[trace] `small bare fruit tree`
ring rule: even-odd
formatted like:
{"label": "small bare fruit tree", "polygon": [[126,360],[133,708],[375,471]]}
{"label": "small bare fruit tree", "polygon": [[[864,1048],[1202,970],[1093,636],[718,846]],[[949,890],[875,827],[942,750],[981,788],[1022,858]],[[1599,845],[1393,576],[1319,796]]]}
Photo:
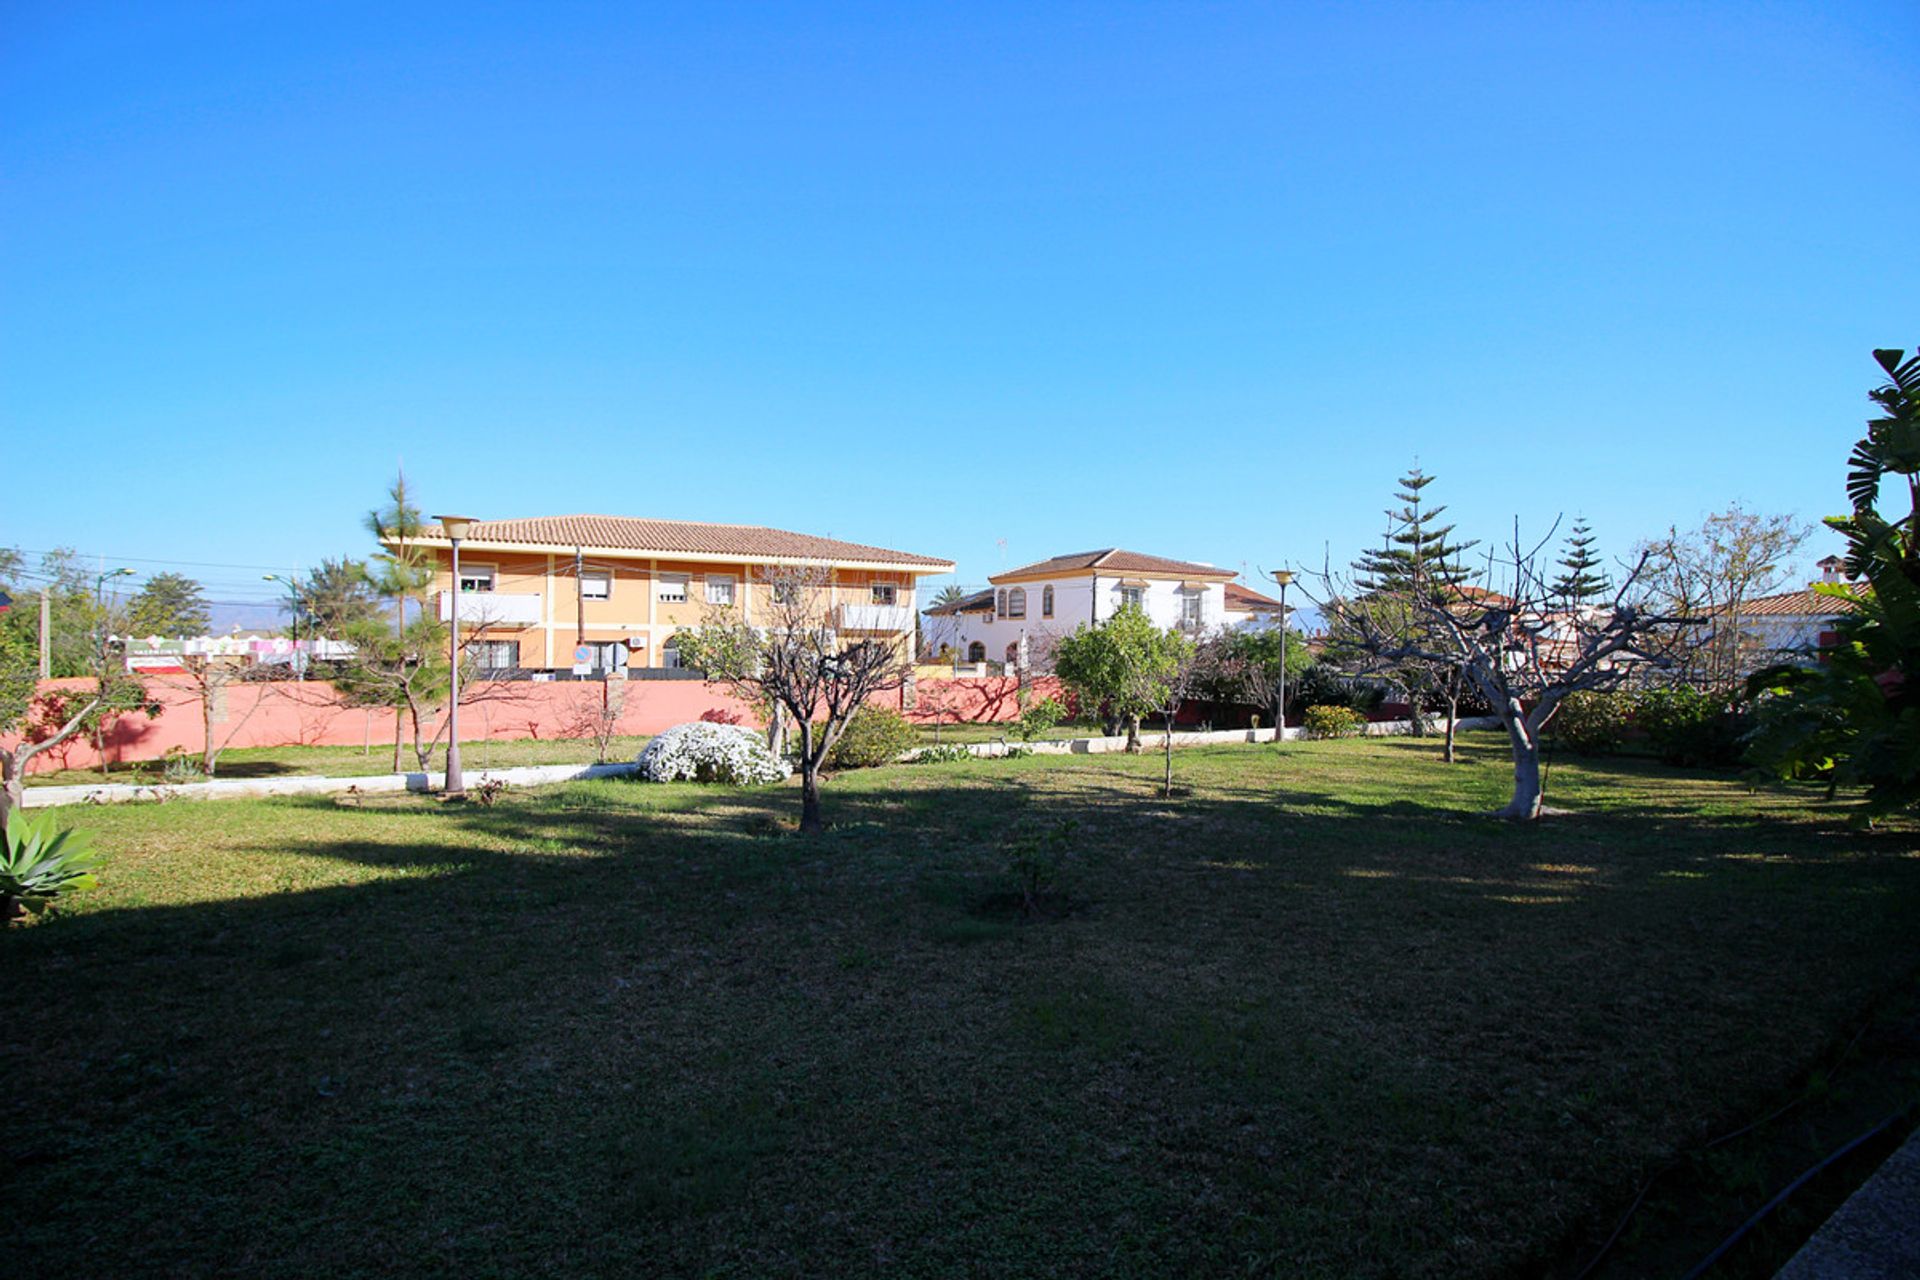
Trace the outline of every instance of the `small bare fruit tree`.
{"label": "small bare fruit tree", "polygon": [[677,641],[684,664],[703,671],[710,682],[729,686],[749,698],[770,704],[774,715],[787,722],[802,779],[802,833],[823,831],[818,778],[835,741],[855,712],[879,694],[902,688],[910,673],[910,653],[900,640],[841,634],[832,610],[830,568],[797,564],[757,573],[746,614],[730,607],[711,611],[696,629],[679,633]]}
{"label": "small bare fruit tree", "polygon": [[1563,700],[1573,692],[1610,690],[1649,670],[1673,667],[1679,637],[1689,633],[1695,620],[1673,614],[1648,601],[1643,586],[1650,558],[1643,553],[1607,600],[1572,603],[1546,576],[1552,567],[1541,558],[1545,542],[1529,547],[1521,542],[1517,522],[1512,542],[1490,553],[1477,582],[1438,579],[1412,582],[1400,595],[1401,609],[1369,608],[1366,594],[1352,594],[1325,572],[1323,612],[1340,623],[1360,651],[1379,669],[1415,662],[1454,669],[1489,702],[1509,737],[1515,784],[1510,802],[1492,815],[1522,822],[1539,819],[1544,807],[1541,736]]}

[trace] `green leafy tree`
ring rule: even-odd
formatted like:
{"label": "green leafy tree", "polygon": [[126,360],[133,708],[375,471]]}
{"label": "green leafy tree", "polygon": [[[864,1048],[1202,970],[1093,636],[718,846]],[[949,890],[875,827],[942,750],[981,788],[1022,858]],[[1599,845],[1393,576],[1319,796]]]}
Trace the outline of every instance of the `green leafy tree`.
{"label": "green leafy tree", "polygon": [[[392,645],[372,651],[371,668],[361,671],[362,687],[384,686],[395,700],[387,702],[395,708],[393,759],[398,772],[408,700],[400,695],[415,685],[413,673],[419,665],[410,655],[420,648],[420,635],[409,621],[409,603],[422,595],[433,580],[435,565],[430,556],[415,544],[427,527],[402,469],[388,491],[386,504],[370,511],[363,522],[379,548],[370,560],[369,579],[375,593],[393,604]],[[359,628],[357,632],[371,641],[371,628]],[[420,620],[427,620],[423,609],[417,611]],[[418,716],[414,726],[418,737]]]}
{"label": "green leafy tree", "polygon": [[344,637],[349,630],[377,617],[380,610],[380,598],[364,561],[343,557],[338,559],[325,559],[309,573],[301,586],[298,625],[301,633],[332,638]]}
{"label": "green leafy tree", "polygon": [[417,617],[396,634],[382,618],[367,618],[349,628],[345,636],[355,651],[333,682],[349,705],[386,707],[394,710],[396,727],[392,765],[393,772],[401,772],[403,732],[410,723],[413,748],[420,770],[428,769],[433,745],[424,728],[434,711],[445,705],[450,683],[447,629],[434,618]]}
{"label": "green leafy tree", "polygon": [[1140,607],[1128,604],[1099,625],[1082,624],[1057,643],[1054,654],[1055,674],[1076,693],[1084,709],[1101,711],[1110,726],[1126,725],[1128,752],[1139,752],[1141,718],[1164,708],[1193,653],[1192,641],[1176,629],[1158,630]]}
{"label": "green leafy tree", "polygon": [[176,572],[152,575],[127,606],[127,629],[130,634],[140,636],[186,637],[204,635],[210,627],[210,618],[201,583]]}
{"label": "green leafy tree", "polygon": [[62,548],[44,554],[36,571],[29,571],[20,552],[8,552],[0,567],[0,585],[13,599],[13,607],[0,617],[0,632],[13,633],[37,654],[41,597],[48,597],[50,632],[48,674],[55,679],[94,675],[102,631],[110,629],[106,602],[95,590],[95,579],[74,551]]}
{"label": "green leafy tree", "polygon": [[386,504],[369,512],[363,523],[381,549],[372,557],[368,573],[376,594],[393,601],[395,634],[405,633],[408,623],[408,603],[423,594],[434,578],[435,562],[425,549],[415,545],[428,529],[402,469],[389,489]]}
{"label": "green leafy tree", "polygon": [[[1861,823],[1920,804],[1920,353],[1911,358],[1901,349],[1881,349],[1873,354],[1888,380],[1868,393],[1880,412],[1851,453],[1846,488],[1852,514],[1826,519],[1847,541],[1846,565],[1855,582],[1817,584],[1815,590],[1845,602],[1852,611],[1837,623],[1838,640],[1817,667],[1779,666],[1757,673],[1749,682],[1750,692],[1775,694],[1763,707],[1752,754],[1763,765],[1784,776],[1825,775],[1834,787],[1852,785],[1866,788],[1855,819]],[[1878,505],[1889,480],[1903,485],[1904,515],[1883,516]]]}
{"label": "green leafy tree", "polygon": [[32,758],[113,717],[135,711],[157,716],[159,709],[148,697],[143,684],[129,677],[103,674],[92,690],[68,691],[55,695],[41,693],[38,680],[38,654],[32,642],[13,630],[0,631],[0,736],[22,735],[22,741],[10,747],[0,745],[0,825],[23,803],[24,775]]}

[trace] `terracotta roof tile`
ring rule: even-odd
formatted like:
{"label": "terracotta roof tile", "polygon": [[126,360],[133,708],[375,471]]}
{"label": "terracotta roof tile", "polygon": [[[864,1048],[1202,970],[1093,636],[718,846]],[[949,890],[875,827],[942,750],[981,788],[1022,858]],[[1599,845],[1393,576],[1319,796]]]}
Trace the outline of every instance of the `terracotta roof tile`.
{"label": "terracotta roof tile", "polygon": [[1232,611],[1276,611],[1281,607],[1280,602],[1237,582],[1230,582],[1225,585],[1225,608]]}
{"label": "terracotta roof tile", "polygon": [[972,594],[949,605],[938,605],[924,610],[925,614],[939,616],[950,616],[965,613],[993,610],[995,602],[995,591],[990,588]]}
{"label": "terracotta roof tile", "polygon": [[1182,561],[1114,548],[1107,548],[1058,556],[991,576],[988,581],[996,583],[1017,578],[1074,574],[1095,570],[1107,573],[1151,573],[1171,575],[1231,578],[1231,572],[1212,565]]}
{"label": "terracotta roof tile", "polygon": [[1741,616],[1803,616],[1807,617],[1838,616],[1852,612],[1855,607],[1850,601],[1817,592],[1810,588],[1782,593],[1744,602],[1741,607]]}
{"label": "terracotta roof tile", "polygon": [[[569,515],[474,522],[467,536],[471,542],[542,544],[612,551],[764,557],[837,562],[861,561],[949,571],[954,567],[949,561],[883,548],[764,527],[598,515]],[[427,538],[443,537],[438,525],[425,529]]]}

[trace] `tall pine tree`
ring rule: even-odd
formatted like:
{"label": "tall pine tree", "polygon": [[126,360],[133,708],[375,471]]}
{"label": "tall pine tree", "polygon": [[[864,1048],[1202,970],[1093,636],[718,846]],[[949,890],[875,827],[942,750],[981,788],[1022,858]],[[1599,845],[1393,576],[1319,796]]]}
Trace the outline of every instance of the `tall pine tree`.
{"label": "tall pine tree", "polygon": [[1437,479],[1416,467],[1399,481],[1401,488],[1394,494],[1401,508],[1385,512],[1389,525],[1382,547],[1365,553],[1354,564],[1355,584],[1363,593],[1393,595],[1420,585],[1429,589],[1456,587],[1470,577],[1463,563],[1464,553],[1477,545],[1477,541],[1453,542],[1454,525],[1439,523],[1446,506],[1424,506],[1424,489]]}
{"label": "tall pine tree", "polygon": [[1600,570],[1602,562],[1593,549],[1597,541],[1583,517],[1576,520],[1566,541],[1563,557],[1558,562],[1564,571],[1553,583],[1553,592],[1569,606],[1575,607],[1598,602],[1612,593],[1613,587],[1610,577]]}
{"label": "tall pine tree", "polygon": [[364,525],[383,548],[372,557],[373,567],[370,574],[376,592],[395,601],[395,635],[406,631],[409,599],[423,593],[434,577],[434,565],[423,549],[412,544],[424,535],[426,526],[402,469],[388,492],[388,506],[368,512]]}

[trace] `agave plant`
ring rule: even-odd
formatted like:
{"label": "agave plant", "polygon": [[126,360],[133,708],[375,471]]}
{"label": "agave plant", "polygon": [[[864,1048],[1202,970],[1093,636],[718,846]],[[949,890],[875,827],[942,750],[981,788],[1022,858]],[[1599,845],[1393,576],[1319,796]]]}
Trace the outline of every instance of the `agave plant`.
{"label": "agave plant", "polygon": [[103,860],[104,854],[91,848],[88,836],[76,830],[56,830],[49,815],[33,820],[17,809],[8,816],[0,849],[0,920],[11,920],[28,911],[38,914],[57,896],[92,888],[98,883],[92,870]]}

